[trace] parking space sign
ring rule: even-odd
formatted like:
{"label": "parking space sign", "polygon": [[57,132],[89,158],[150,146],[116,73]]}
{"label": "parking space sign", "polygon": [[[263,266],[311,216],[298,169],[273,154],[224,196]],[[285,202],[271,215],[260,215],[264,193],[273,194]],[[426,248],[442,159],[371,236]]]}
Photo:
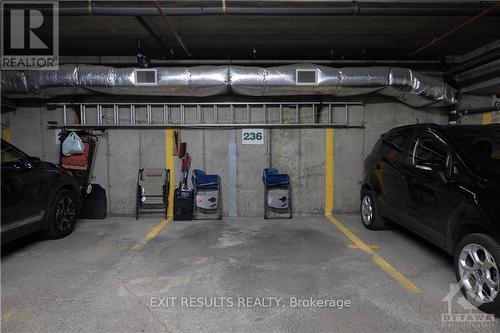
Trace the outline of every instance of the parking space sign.
{"label": "parking space sign", "polygon": [[264,130],[262,129],[242,129],[242,144],[254,144],[256,145],[261,144],[259,145],[264,144]]}

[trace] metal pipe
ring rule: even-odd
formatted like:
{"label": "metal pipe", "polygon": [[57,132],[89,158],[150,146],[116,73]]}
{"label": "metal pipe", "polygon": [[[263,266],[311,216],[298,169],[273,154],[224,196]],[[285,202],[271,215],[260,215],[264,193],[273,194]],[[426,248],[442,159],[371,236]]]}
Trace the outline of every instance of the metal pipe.
{"label": "metal pipe", "polygon": [[[352,15],[367,16],[463,16],[474,15],[480,10],[484,10],[487,3],[476,2],[455,2],[434,4],[430,3],[396,3],[392,2],[366,3],[355,1],[351,3],[330,1],[325,5],[313,7],[306,2],[301,1],[308,6],[301,7],[296,5],[284,7],[268,6],[264,6],[244,7],[225,6],[227,8],[219,7],[169,7],[163,6],[159,3],[155,7],[159,8],[168,16],[197,16],[220,15],[232,15],[287,16],[291,15],[296,16],[348,16]],[[98,16],[162,16],[161,12],[152,7],[133,7],[121,2],[116,2],[111,6],[99,6],[99,2],[92,1],[89,8],[88,4],[77,6],[73,1],[71,6],[66,7],[62,0],[59,9],[60,15],[77,16],[93,15]]]}
{"label": "metal pipe", "polygon": [[253,128],[334,128],[354,128],[361,129],[365,127],[362,125],[355,125],[349,126],[343,125],[310,123],[298,124],[257,123],[253,124],[231,124],[227,123],[201,124],[182,124],[178,123],[174,124],[125,124],[115,125],[111,124],[91,125],[79,124],[65,125],[54,123],[48,123],[48,128],[83,129],[92,129],[96,130],[103,129],[230,129]]}
{"label": "metal pipe", "polygon": [[418,54],[446,38],[450,35],[464,27],[470,24],[480,18],[486,15],[500,7],[500,1],[494,5],[486,9],[479,14],[473,17],[453,28],[436,38],[435,38],[426,44],[419,48],[409,54],[410,58]]}
{"label": "metal pipe", "polygon": [[66,124],[67,124],[67,107],[65,104],[63,107],[63,123]]}
{"label": "metal pipe", "polygon": [[[160,59],[151,59],[151,64],[159,66],[166,65],[172,66],[173,65],[247,65],[279,65],[303,63],[308,63],[323,64],[332,66],[341,65],[394,65],[401,66],[405,65],[412,66],[420,65],[426,68],[432,67],[439,68],[442,66],[442,62],[437,60],[423,60],[417,59],[395,60],[391,59],[383,60],[345,60],[339,59],[335,60],[315,59],[255,59],[257,60],[249,59],[170,59],[166,60]],[[85,56],[83,64],[108,65],[131,65],[135,66],[137,63],[137,58],[134,56]],[[60,56],[59,65],[66,64],[78,64],[81,59],[77,56]],[[455,64],[459,62],[452,58],[447,61],[450,64]],[[432,72],[437,75],[442,75],[439,71]]]}
{"label": "metal pipe", "polygon": [[167,46],[165,43],[156,33],[147,23],[141,16],[134,16],[141,25],[158,44],[159,44],[164,55],[166,55],[167,50]]}
{"label": "metal pipe", "polygon": [[117,120],[116,111],[117,106],[113,105],[113,113],[112,118],[113,120],[113,124],[116,124],[116,118]]}
{"label": "metal pipe", "polygon": [[183,42],[180,36],[175,30],[175,29],[173,25],[165,14],[164,10],[162,8],[158,0],[154,0],[153,3],[162,17],[164,21],[165,21],[171,32],[177,40],[186,53],[189,58],[191,55],[190,51],[187,48]]}
{"label": "metal pipe", "polygon": [[458,113],[456,109],[453,109],[449,111],[448,116],[448,124],[451,125],[456,125],[458,118]]}

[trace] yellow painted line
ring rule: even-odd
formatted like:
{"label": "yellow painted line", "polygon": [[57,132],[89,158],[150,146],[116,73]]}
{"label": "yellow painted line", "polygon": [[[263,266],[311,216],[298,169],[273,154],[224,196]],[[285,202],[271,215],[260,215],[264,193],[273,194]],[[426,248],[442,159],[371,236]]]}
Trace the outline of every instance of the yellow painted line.
{"label": "yellow painted line", "polygon": [[[373,250],[378,249],[379,247],[379,245],[369,244],[368,243],[368,247]],[[349,244],[348,247],[352,249],[359,249],[358,245],[354,244]]]}
{"label": "yellow painted line", "polygon": [[174,217],[173,216],[174,191],[175,189],[175,172],[174,149],[174,129],[165,129],[165,162],[166,168],[170,170],[170,181],[168,202],[167,215],[170,218]]}
{"label": "yellow painted line", "polygon": [[396,280],[396,281],[410,292],[413,293],[421,293],[421,290],[414,284],[384,259],[377,254],[375,252],[372,257],[373,261],[388,274]]}
{"label": "yellow painted line", "polygon": [[334,206],[334,128],[327,128],[325,135],[325,206],[324,210],[326,215],[332,214]]}
{"label": "yellow painted line", "polygon": [[142,250],[147,243],[152,239],[156,237],[172,220],[171,218],[164,220],[152,229],[148,233],[145,237],[131,248],[131,250]]}
{"label": "yellow painted line", "polygon": [[352,241],[355,246],[371,256],[373,261],[390,276],[411,293],[421,293],[420,289],[385,260],[381,257],[367,244],[360,239],[347,227],[339,221],[332,216],[327,213],[326,218],[334,225],[348,238]]}
{"label": "yellow painted line", "polygon": [[493,115],[492,112],[486,112],[482,114],[482,124],[492,124],[493,119]]}
{"label": "yellow painted line", "polygon": [[1,138],[6,141],[10,143],[11,141],[11,130],[8,128],[2,128],[1,131]]}
{"label": "yellow painted line", "polygon": [[2,316],[1,316],[2,318],[1,319],[5,321],[9,320],[14,315],[15,311],[12,309],[8,309],[10,310],[2,311]]}

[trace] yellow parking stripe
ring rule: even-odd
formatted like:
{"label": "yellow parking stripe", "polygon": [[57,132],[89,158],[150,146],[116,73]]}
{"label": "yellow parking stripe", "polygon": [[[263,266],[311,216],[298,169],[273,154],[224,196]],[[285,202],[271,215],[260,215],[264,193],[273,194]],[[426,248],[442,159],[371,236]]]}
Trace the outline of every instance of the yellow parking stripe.
{"label": "yellow parking stripe", "polygon": [[168,219],[164,220],[156,226],[150,231],[148,233],[143,239],[135,244],[131,249],[134,250],[142,250],[147,243],[152,239],[156,237],[158,234],[160,232],[170,223],[172,219]]}
{"label": "yellow parking stripe", "polygon": [[[372,244],[368,244],[369,248],[373,250],[378,249],[379,247],[379,245]],[[359,247],[355,244],[349,244],[348,247],[352,249],[359,249]]]}
{"label": "yellow parking stripe", "polygon": [[409,291],[413,293],[421,293],[421,290],[408,279],[404,276],[385,260],[377,254],[373,252],[372,260],[388,274],[392,277],[401,285]]}
{"label": "yellow parking stripe", "polygon": [[374,252],[370,245],[366,244],[361,240],[347,227],[332,216],[328,214],[326,216],[329,221],[334,225],[348,238],[353,242],[355,246],[371,256],[372,256],[372,260],[390,276],[396,280],[399,284],[412,293],[421,293],[420,289],[408,279],[398,271],[390,264],[384,259]]}

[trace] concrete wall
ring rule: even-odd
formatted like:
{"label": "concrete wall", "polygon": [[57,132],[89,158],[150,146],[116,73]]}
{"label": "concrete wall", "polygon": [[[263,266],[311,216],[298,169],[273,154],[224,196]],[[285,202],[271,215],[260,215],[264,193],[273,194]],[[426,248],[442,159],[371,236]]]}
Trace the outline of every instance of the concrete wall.
{"label": "concrete wall", "polygon": [[[263,188],[261,177],[263,168],[271,166],[291,175],[292,189],[292,204],[295,214],[323,214],[324,205],[325,129],[273,129],[264,131],[264,145],[243,145],[241,141],[241,130],[183,130],[180,138],[188,144],[188,151],[192,157],[191,170],[199,167],[209,173],[218,173],[222,179],[222,195],[223,213],[241,216],[260,216],[263,212]],[[397,102],[383,102],[377,101],[353,108],[350,114],[350,124],[365,124],[365,129],[335,129],[334,144],[335,163],[334,190],[334,210],[339,213],[358,210],[359,185],[362,179],[363,160],[370,151],[381,133],[393,127],[420,122],[447,123],[447,113],[436,109],[414,109]],[[111,214],[132,214],[134,207],[136,178],[138,169],[142,167],[163,167],[165,163],[164,130],[113,130],[100,134],[93,182],[101,184],[108,192],[108,209]],[[59,114],[43,107],[21,107],[17,111],[2,115],[2,126],[11,129],[13,143],[28,153],[58,163],[58,147],[53,130],[49,130],[45,125],[48,120],[61,120]],[[344,112],[335,112],[334,120],[340,123],[344,121]],[[236,171],[236,177],[231,179],[231,168]],[[179,177],[179,162],[174,176]],[[262,117],[255,112],[251,117]],[[306,118],[309,113],[312,118],[312,113],[304,112]]]}
{"label": "concrete wall", "polygon": [[[459,110],[465,110],[481,108],[492,108],[495,104],[500,103],[500,99],[495,96],[483,96],[465,95],[461,95],[458,106]],[[460,119],[460,123],[465,124],[481,124],[485,122],[483,118],[485,114],[477,113],[475,114],[466,114]],[[492,123],[500,123],[500,111],[495,111],[491,113],[492,117]]]}

